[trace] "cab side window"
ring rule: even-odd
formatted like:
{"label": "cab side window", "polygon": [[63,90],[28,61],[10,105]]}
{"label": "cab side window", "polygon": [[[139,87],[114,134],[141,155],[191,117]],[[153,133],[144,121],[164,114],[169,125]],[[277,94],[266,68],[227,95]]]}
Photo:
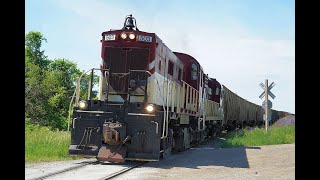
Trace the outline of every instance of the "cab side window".
{"label": "cab side window", "polygon": [[212,95],[212,90],[209,86],[208,90],[208,94],[211,95]]}
{"label": "cab side window", "polygon": [[191,79],[193,80],[197,80],[198,79],[197,76],[198,67],[197,66],[194,62],[191,67]]}
{"label": "cab side window", "polygon": [[215,89],[215,95],[219,95],[219,88],[217,86]]}
{"label": "cab side window", "polygon": [[172,75],[173,76],[174,63],[170,60],[169,61],[168,74]]}

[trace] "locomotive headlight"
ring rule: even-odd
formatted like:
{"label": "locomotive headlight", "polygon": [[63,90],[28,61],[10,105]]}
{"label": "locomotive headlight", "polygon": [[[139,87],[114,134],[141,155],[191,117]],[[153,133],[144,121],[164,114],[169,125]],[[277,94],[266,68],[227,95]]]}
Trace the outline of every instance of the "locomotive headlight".
{"label": "locomotive headlight", "polygon": [[80,109],[85,110],[88,106],[88,105],[87,101],[83,100],[81,100],[78,104],[78,105]]}
{"label": "locomotive headlight", "polygon": [[135,38],[135,34],[131,33],[129,35],[129,39],[133,40]]}
{"label": "locomotive headlight", "polygon": [[121,32],[121,37],[122,39],[126,39],[127,38],[127,34],[123,32],[122,34]]}
{"label": "locomotive headlight", "polygon": [[155,108],[153,104],[148,104],[145,108],[148,113],[150,113],[154,112]]}

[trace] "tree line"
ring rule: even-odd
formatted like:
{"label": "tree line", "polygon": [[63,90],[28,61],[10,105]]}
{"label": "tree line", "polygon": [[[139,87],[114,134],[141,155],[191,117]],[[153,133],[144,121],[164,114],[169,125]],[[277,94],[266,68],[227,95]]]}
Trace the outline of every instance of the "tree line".
{"label": "tree line", "polygon": [[[65,130],[67,129],[69,109],[69,104],[72,98],[76,85],[77,78],[85,71],[78,68],[76,63],[71,60],[63,58],[59,58],[52,60],[45,55],[45,51],[41,49],[42,43],[47,41],[47,40],[42,33],[35,31],[30,31],[25,37],[25,124],[37,124],[41,126],[47,126],[53,129]],[[88,94],[87,90],[90,77],[91,75],[87,74],[82,78],[80,87],[81,91],[80,99],[87,99]],[[93,84],[98,84],[98,77],[95,74]],[[97,91],[93,89],[93,97],[97,97]]]}

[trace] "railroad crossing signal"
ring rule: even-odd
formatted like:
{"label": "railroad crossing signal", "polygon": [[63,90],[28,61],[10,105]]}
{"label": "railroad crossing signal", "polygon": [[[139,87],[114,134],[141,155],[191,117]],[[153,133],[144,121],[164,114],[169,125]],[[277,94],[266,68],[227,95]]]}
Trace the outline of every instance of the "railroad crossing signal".
{"label": "railroad crossing signal", "polygon": [[265,83],[266,84],[260,83],[260,87],[265,91],[258,97],[262,99],[264,96],[265,98],[265,99],[262,104],[263,109],[265,110],[265,114],[263,116],[264,121],[265,119],[265,124],[266,132],[268,132],[268,121],[272,120],[271,119],[271,115],[272,111],[271,110],[272,106],[272,102],[268,99],[268,95],[272,97],[271,98],[275,99],[275,95],[270,91],[275,85],[273,81],[268,87],[268,81],[266,78]]}
{"label": "railroad crossing signal", "polygon": [[[272,98],[274,99],[276,96],[270,91],[275,85],[273,81],[268,87],[268,95]],[[265,86],[261,81],[260,86],[263,90],[265,90]],[[258,97],[262,99],[265,95],[265,92],[261,92],[263,93]]]}

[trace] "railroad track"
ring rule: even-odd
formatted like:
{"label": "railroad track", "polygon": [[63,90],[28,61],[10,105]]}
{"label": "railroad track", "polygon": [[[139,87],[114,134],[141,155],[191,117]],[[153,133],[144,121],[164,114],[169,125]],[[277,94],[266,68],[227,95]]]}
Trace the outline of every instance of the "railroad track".
{"label": "railroad track", "polygon": [[32,180],[38,180],[47,178],[60,174],[70,171],[78,169],[91,164],[95,164],[99,162],[97,161],[89,161],[87,162],[83,162],[82,164],[68,168],[58,171],[51,173],[49,173],[45,175],[39,176],[40,177],[29,179]]}
{"label": "railroad track", "polygon": [[[82,168],[89,165],[98,165],[102,163],[103,165],[103,162],[94,160],[94,161],[83,162],[79,165],[68,168],[58,171],[44,175],[40,176],[36,178],[28,179],[31,180],[35,180],[51,178],[51,177],[63,174],[64,173]],[[107,175],[105,177],[101,178],[98,178],[96,179],[103,180],[111,179],[127,172],[133,169],[148,163],[149,162],[137,162],[125,168]],[[195,144],[191,145],[191,148],[195,148],[204,144],[213,139],[211,136],[210,138],[206,138],[202,141]],[[221,137],[225,135],[225,131],[224,133],[219,134],[215,137],[217,138]],[[178,152],[174,152],[171,154],[175,154]],[[121,164],[120,162],[119,166]]]}
{"label": "railroad track", "polygon": [[[112,179],[131,170],[148,163],[149,162],[131,162],[128,164],[124,164],[120,163],[118,164],[110,163],[112,164],[106,163],[104,163],[100,161],[94,160],[95,161],[91,161],[83,162],[79,165],[71,167],[44,175],[34,178],[28,179],[30,180],[49,179],[55,178],[55,176],[61,176],[62,174],[82,168],[83,168],[89,165],[98,165],[102,166],[109,165],[122,165],[129,166],[124,168],[122,167],[120,168],[122,169],[115,172],[112,172],[104,176],[100,174],[100,176],[96,179],[103,180]],[[192,145],[191,148],[194,148],[204,143],[209,140],[212,140],[212,138],[207,138],[202,141],[198,143]],[[217,137],[223,136],[224,135],[223,133],[216,136]],[[83,170],[81,173],[85,173]],[[173,154],[177,154],[175,153],[173,152]],[[99,170],[99,166],[97,167]]]}
{"label": "railroad track", "polygon": [[[112,163],[110,164],[99,161],[87,161],[89,162],[84,162],[79,165],[68,168],[44,175],[34,178],[28,179],[30,180],[34,180],[51,179],[56,178],[56,176],[61,178],[61,176],[65,176],[68,177],[68,172],[77,170],[81,168],[83,168],[89,165],[98,165],[98,166],[93,168],[99,168],[100,165],[100,168],[106,165],[112,165],[110,166],[118,165],[122,165],[122,163],[118,164],[114,164]],[[124,168],[120,166],[119,167],[121,170],[114,171],[109,173],[110,174],[104,175],[98,174],[96,179],[103,180],[107,179],[111,179],[115,177],[125,173],[131,170],[147,163],[149,162],[130,162],[128,165],[126,162],[126,166],[129,166]],[[82,171],[79,173],[85,173],[87,172],[84,172],[89,170],[85,170],[83,171],[79,170],[80,171]],[[112,167],[115,169],[117,169],[117,167]],[[63,177],[62,177],[62,179],[66,179]],[[93,176],[95,176],[94,173]]]}
{"label": "railroad track", "polygon": [[140,163],[139,163],[131,167],[128,167],[122,170],[111,174],[106,176],[106,177],[99,179],[102,180],[108,180],[120,175],[125,173],[131,170],[147,163],[149,162],[142,162]]}

